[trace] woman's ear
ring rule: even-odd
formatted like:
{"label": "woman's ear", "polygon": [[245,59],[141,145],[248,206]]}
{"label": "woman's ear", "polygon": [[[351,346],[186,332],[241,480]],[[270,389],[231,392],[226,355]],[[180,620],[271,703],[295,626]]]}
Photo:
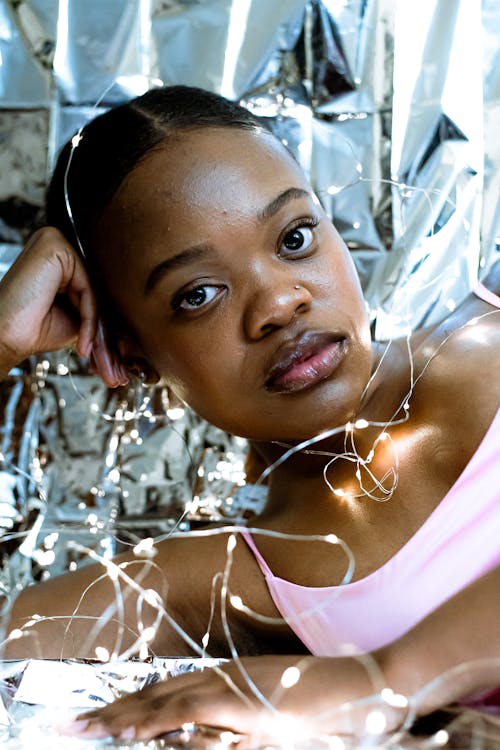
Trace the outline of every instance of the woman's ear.
{"label": "woman's ear", "polygon": [[127,384],[132,377],[138,378],[145,384],[155,385],[160,379],[160,375],[141,354],[137,352],[137,348],[124,336],[114,333],[112,337],[105,334],[103,324],[99,321],[96,334],[94,338],[90,360],[92,368],[95,372],[108,387],[115,387]]}
{"label": "woman's ear", "polygon": [[130,359],[126,359],[124,362],[124,366],[126,371],[129,375],[138,378],[144,385],[156,385],[160,380],[160,374],[150,365],[146,359],[137,356]]}
{"label": "woman's ear", "polygon": [[139,353],[133,343],[129,341],[126,337],[118,337],[115,344],[120,362],[127,374],[140,380],[147,385],[153,385],[159,382],[160,378],[159,374],[146,358]]}

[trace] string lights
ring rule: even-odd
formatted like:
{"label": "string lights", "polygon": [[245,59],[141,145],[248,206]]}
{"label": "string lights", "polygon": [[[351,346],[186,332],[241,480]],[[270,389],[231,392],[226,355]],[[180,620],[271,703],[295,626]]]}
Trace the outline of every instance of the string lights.
{"label": "string lights", "polygon": [[[104,580],[111,582],[115,598],[98,617],[89,617],[89,631],[82,650],[93,654],[102,663],[136,657],[145,660],[153,653],[153,645],[161,627],[170,626],[201,659],[209,657],[210,635],[219,597],[220,615],[228,649],[249,691],[271,715],[275,733],[277,724],[281,727],[282,747],[295,747],[298,740],[314,736],[314,726],[281,713],[278,699],[282,691],[290,691],[299,684],[304,674],[301,663],[286,668],[281,675],[272,701],[262,693],[244,667],[231,631],[230,608],[242,612],[257,622],[274,625],[285,622],[282,617],[268,617],[254,611],[246,604],[241,592],[232,592],[228,585],[239,533],[243,531],[280,540],[330,544],[340,548],[346,557],[346,572],[337,586],[341,587],[352,581],[355,567],[354,555],[346,542],[334,533],[322,535],[300,535],[232,525],[227,527],[179,533],[176,528],[161,537],[138,540],[133,546],[134,562],[118,565],[105,554],[73,542],[72,548],[100,565],[104,571],[84,590],[71,618],[43,617],[34,612],[26,624],[7,634],[7,642],[29,637],[42,620],[64,619],[68,635],[88,592]],[[394,494],[399,480],[399,447],[390,430],[409,421],[414,388],[450,338],[464,332],[476,336],[477,324],[495,311],[471,319],[443,339],[415,377],[409,325],[404,328],[409,372],[408,388],[403,398],[386,421],[373,421],[360,417],[292,446],[279,442],[284,449],[281,456],[261,474],[255,485],[261,487],[267,478],[294,455],[300,453],[325,456],[323,477],[334,501],[349,502],[361,501],[388,502]],[[141,586],[150,572],[155,571],[168,592],[168,582],[165,574],[154,561],[159,541],[187,536],[195,537],[227,535],[225,567],[212,580],[209,622],[199,644],[181,626],[168,610],[168,595],[161,597],[157,590]],[[110,456],[116,455],[119,443],[141,445],[142,440],[137,421],[178,420],[186,413],[182,407],[167,408],[157,413],[152,410],[152,396],[142,385],[137,388],[132,409],[125,401],[112,412],[101,408],[100,404],[81,393],[72,375],[69,363],[57,365],[57,374],[69,377],[73,388],[92,413],[121,427],[110,437]],[[384,736],[389,728],[386,708],[393,709],[401,715],[396,729],[408,728],[414,715],[412,701],[406,696],[395,693],[387,686],[380,687],[370,700],[378,706],[366,711],[361,737],[366,746],[373,746],[374,738]],[[47,503],[42,468],[34,459],[29,473],[9,462],[0,453],[0,459],[7,467],[29,481],[43,503]],[[68,176],[74,154],[85,135],[82,127],[72,139],[64,180],[64,198],[81,254],[85,257],[73,215],[68,189]],[[45,534],[43,551],[33,550],[32,559],[49,566],[60,530],[54,529]],[[337,465],[343,461],[353,464],[356,487],[337,486],[334,478]],[[399,189],[403,199],[410,200],[415,192],[420,192],[429,200],[435,192],[393,180],[379,180]],[[118,623],[114,646],[110,649],[99,643],[99,635],[110,621]],[[124,586],[137,596],[134,623],[125,622],[125,605]],[[317,444],[336,436],[343,436],[344,451],[333,454],[317,448]],[[441,728],[421,747],[444,747],[450,741],[450,734]],[[359,182],[366,181],[361,164],[356,160],[357,181],[344,186],[330,185],[327,190],[328,195],[334,195]],[[96,513],[89,513],[84,523],[95,535],[106,529]],[[323,737],[329,750],[344,750],[349,740],[340,736]],[[122,470],[110,457],[106,479],[119,486]],[[249,698],[221,668],[215,667],[216,671],[245,702],[250,703]],[[359,433],[366,435],[371,431],[375,432],[369,450],[362,456],[358,449]],[[389,339],[366,388],[365,393],[379,373],[392,344]],[[382,450],[390,464],[379,477],[375,470],[377,452]],[[218,735],[223,747],[232,745],[239,736],[226,729]],[[369,659],[357,656],[375,685],[378,678]],[[37,366],[38,387],[43,387],[48,368],[45,360]],[[232,467],[231,460],[218,462],[212,479]],[[190,739],[197,726],[191,723],[183,725],[184,739]],[[446,674],[420,692],[434,690],[450,677]],[[306,617],[323,605],[306,610],[297,617]],[[107,494],[101,487],[94,487],[96,498]],[[451,298],[445,303],[449,310],[455,309],[455,302]],[[124,648],[125,634],[133,642]],[[131,576],[130,567],[141,570]],[[146,617],[146,611],[154,614],[154,618]],[[240,465],[238,471],[241,476],[244,468]],[[354,710],[351,702],[345,709]]]}
{"label": "string lights", "polygon": [[[152,561],[156,552],[154,539],[148,538],[137,542],[133,552],[144,567],[141,574],[131,577],[126,571],[126,566],[121,566],[89,549],[79,549],[101,564],[105,571],[91,586],[106,578],[111,581],[115,589],[115,599],[98,618],[87,618],[94,624],[90,627],[85,649],[93,648],[96,658],[103,663],[136,655],[143,659],[148,658],[158,630],[167,621],[200,657],[207,659],[211,621],[200,645],[196,644],[167,611],[163,601],[156,591],[141,587],[141,582],[154,565],[158,573],[163,574]],[[412,394],[416,384],[441,349],[453,335],[474,330],[482,319],[497,313],[491,312],[468,321],[442,341],[415,379],[412,374],[410,386],[390,421],[379,423],[360,418],[327,433],[287,449],[277,462],[265,471],[263,477],[268,475],[295,452],[308,450],[316,443],[331,435],[344,432],[346,452],[331,457],[325,464],[324,473],[325,481],[336,498],[388,500],[397,485],[397,448],[390,434],[391,426],[408,420]],[[267,618],[247,607],[239,593],[230,591],[228,583],[239,528],[230,527],[188,533],[192,536],[201,535],[228,534],[226,568],[214,580],[212,588],[210,622],[216,611],[216,591],[220,590],[220,611],[227,640],[235,663],[240,665],[242,675],[249,689],[274,716],[273,727],[280,720],[288,729],[294,725],[289,737],[296,740],[297,724],[287,716],[280,717],[278,702],[271,702],[262,695],[243,667],[231,633],[227,604],[258,621],[274,624],[282,622],[282,618]],[[297,536],[259,529],[244,529],[255,535],[261,534],[277,539],[287,539],[339,545],[348,557],[348,568],[341,585],[351,581],[354,568],[354,557],[346,544],[334,534],[322,536]],[[341,459],[355,463],[360,492],[352,496],[328,481],[328,471]],[[388,718],[384,709],[372,709],[366,715],[363,733],[368,737],[385,736]],[[394,466],[379,479],[369,469],[380,443],[388,444],[394,457]],[[381,703],[402,711],[407,725],[410,705],[408,697],[396,694],[388,687],[383,687],[378,694]],[[124,603],[122,586],[125,582],[137,594],[136,627],[124,623]],[[111,618],[120,622],[114,648],[110,650],[99,644],[99,634]],[[282,673],[277,689],[289,690],[298,685],[302,677],[300,666],[290,666]],[[379,430],[367,455],[363,458],[356,449],[356,434],[375,427]],[[8,641],[26,637],[41,621],[61,618],[43,618],[35,612],[26,624],[8,634]],[[439,730],[427,740],[427,747],[445,747],[452,735],[446,730]],[[125,629],[129,632],[136,631],[133,643],[126,649],[121,648]],[[156,614],[152,624],[144,622],[143,610],[145,604]],[[50,553],[58,532],[54,531],[46,535],[46,552]],[[345,747],[345,739],[334,735],[330,739],[330,747]],[[439,688],[448,677],[444,675],[422,691]],[[89,525],[97,529],[98,517],[90,514],[86,520]],[[80,603],[67,623],[68,632],[73,618],[79,617]],[[314,736],[314,728],[301,726],[304,735]],[[361,477],[364,472],[370,479],[371,485],[366,487]],[[33,481],[33,476],[20,471],[28,480]],[[87,591],[82,594],[80,602],[84,600]],[[232,688],[239,692],[237,685],[231,684]],[[395,419],[402,410],[405,415]],[[40,488],[40,496],[47,500]],[[228,676],[221,671],[224,680]]]}

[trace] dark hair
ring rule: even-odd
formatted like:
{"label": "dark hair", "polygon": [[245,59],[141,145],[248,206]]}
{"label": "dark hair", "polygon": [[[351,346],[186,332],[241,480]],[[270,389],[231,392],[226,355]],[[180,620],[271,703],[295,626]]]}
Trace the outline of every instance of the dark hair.
{"label": "dark hair", "polygon": [[188,86],[172,86],[153,89],[143,95],[104,113],[87,124],[81,134],[81,141],[74,149],[70,140],[61,151],[46,195],[46,220],[48,224],[57,227],[77,249],[78,243],[73,224],[69,215],[65,194],[65,179],[68,200],[78,236],[86,254],[91,251],[90,238],[92,230],[124,179],[145,155],[172,135],[182,131],[212,127],[267,131],[266,127],[245,108],[214,93]]}

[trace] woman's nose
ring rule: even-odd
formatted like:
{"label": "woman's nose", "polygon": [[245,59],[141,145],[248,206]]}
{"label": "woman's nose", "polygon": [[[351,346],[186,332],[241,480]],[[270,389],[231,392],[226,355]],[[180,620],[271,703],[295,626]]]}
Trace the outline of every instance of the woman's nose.
{"label": "woman's nose", "polygon": [[262,338],[274,330],[287,326],[297,314],[302,314],[311,308],[312,296],[308,289],[301,284],[288,280],[276,285],[263,285],[247,302],[244,319],[245,332],[250,339],[255,340]]}

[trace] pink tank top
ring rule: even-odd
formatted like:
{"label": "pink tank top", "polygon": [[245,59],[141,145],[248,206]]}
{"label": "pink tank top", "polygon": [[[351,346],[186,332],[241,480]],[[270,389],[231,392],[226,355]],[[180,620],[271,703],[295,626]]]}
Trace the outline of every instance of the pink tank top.
{"label": "pink tank top", "polygon": [[[248,531],[241,532],[261,568],[274,603],[289,626],[312,653],[319,656],[339,656],[354,652],[365,653],[382,647],[403,635],[445,601],[496,566],[500,565],[500,408],[481,443],[461,475],[437,507],[405,545],[384,565],[364,578],[341,586],[323,587],[305,587],[273,575]],[[483,298],[483,287],[475,292]],[[500,306],[498,298],[493,295],[496,306]]]}

